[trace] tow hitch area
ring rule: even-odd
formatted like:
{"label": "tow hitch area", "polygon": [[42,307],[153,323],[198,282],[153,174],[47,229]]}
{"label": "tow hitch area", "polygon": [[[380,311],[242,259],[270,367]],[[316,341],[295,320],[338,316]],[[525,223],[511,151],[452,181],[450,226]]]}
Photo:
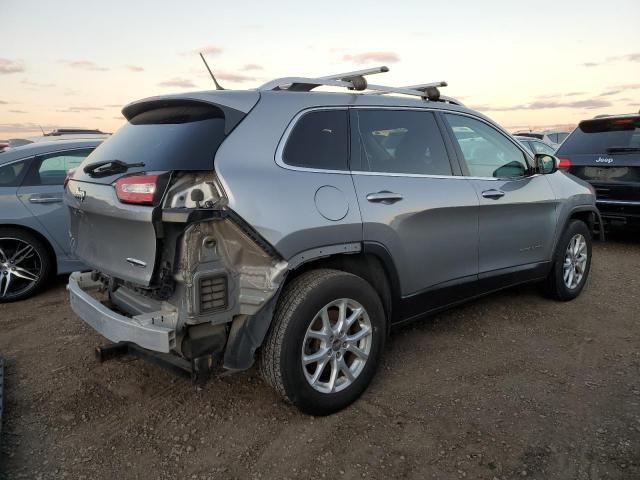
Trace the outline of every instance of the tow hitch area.
{"label": "tow hitch area", "polygon": [[212,354],[203,355],[195,358],[190,361],[174,355],[155,352],[142,348],[132,343],[126,342],[119,342],[96,347],[95,352],[96,357],[101,363],[113,359],[126,356],[132,356],[146,360],[181,376],[185,378],[189,378],[195,384],[204,384],[210,377],[222,372],[221,364],[221,359]]}

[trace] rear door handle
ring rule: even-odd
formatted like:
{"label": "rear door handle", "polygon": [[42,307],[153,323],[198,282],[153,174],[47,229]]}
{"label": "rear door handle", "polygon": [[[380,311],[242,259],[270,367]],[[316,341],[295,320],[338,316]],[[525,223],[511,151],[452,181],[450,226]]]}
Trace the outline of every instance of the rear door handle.
{"label": "rear door handle", "polygon": [[63,201],[61,197],[46,197],[32,196],[30,197],[29,198],[29,202],[36,204],[37,204],[59,203]]}
{"label": "rear door handle", "polygon": [[490,189],[490,190],[484,191],[483,190],[482,195],[484,198],[495,199],[493,200],[498,199],[504,196],[506,194],[503,191],[494,189]]}
{"label": "rear door handle", "polygon": [[392,204],[396,202],[400,201],[404,199],[403,195],[395,193],[388,191],[382,191],[374,193],[369,193],[365,198],[370,202],[375,203]]}

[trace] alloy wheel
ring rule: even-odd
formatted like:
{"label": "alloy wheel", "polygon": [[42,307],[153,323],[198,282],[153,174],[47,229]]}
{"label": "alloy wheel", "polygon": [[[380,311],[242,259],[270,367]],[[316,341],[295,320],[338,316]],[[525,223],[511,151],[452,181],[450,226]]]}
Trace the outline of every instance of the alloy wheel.
{"label": "alloy wheel", "polygon": [[0,299],[9,299],[17,296],[31,289],[37,284],[41,277],[43,272],[43,263],[42,259],[34,246],[27,242],[18,238],[6,237],[0,237]]}
{"label": "alloy wheel", "polygon": [[570,240],[565,253],[563,268],[563,277],[565,285],[571,290],[577,288],[581,283],[584,276],[588,258],[587,244],[585,238],[582,234],[576,234]]}
{"label": "alloy wheel", "polygon": [[313,318],[306,332],[302,346],[301,361],[306,380],[312,388],[323,393],[334,393],[348,388],[357,378],[363,370],[367,362],[372,346],[372,324],[368,314],[361,304],[352,299],[343,298],[331,302],[324,306]]}

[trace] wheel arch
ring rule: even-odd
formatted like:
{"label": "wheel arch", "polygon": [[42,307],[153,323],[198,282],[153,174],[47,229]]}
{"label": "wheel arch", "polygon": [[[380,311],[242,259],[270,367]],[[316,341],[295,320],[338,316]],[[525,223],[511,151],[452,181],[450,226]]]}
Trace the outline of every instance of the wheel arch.
{"label": "wheel arch", "polygon": [[49,255],[51,260],[52,270],[52,275],[56,275],[58,268],[57,255],[52,243],[48,237],[43,234],[39,231],[31,227],[25,225],[19,224],[4,223],[0,224],[0,228],[8,228],[25,231],[27,233],[34,236],[43,244]]}
{"label": "wheel arch", "polygon": [[572,220],[581,220],[586,224],[593,236],[598,235],[602,241],[604,238],[604,233],[602,220],[597,207],[590,205],[575,206],[570,212],[567,221],[567,225]]}
{"label": "wheel arch", "polygon": [[235,371],[249,369],[254,363],[256,350],[260,348],[273,324],[273,315],[280,296],[287,284],[303,273],[313,270],[328,268],[351,273],[362,278],[372,286],[380,298],[385,311],[387,334],[400,312],[400,292],[398,276],[391,255],[382,244],[365,242],[358,253],[342,253],[308,259],[289,271],[278,291],[260,310],[255,316],[239,316],[233,322],[224,355],[224,368]]}
{"label": "wheel arch", "polygon": [[382,301],[387,319],[387,327],[394,323],[395,317],[400,312],[400,291],[398,275],[391,255],[383,245],[375,242],[364,242],[361,251],[357,253],[344,253],[308,260],[290,271],[285,282],[288,282],[305,272],[316,269],[327,268],[338,270],[354,274],[366,280],[374,289]]}

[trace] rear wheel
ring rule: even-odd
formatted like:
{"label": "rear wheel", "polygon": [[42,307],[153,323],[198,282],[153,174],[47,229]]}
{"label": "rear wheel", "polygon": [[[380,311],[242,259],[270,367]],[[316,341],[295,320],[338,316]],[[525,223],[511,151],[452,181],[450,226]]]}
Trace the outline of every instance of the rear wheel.
{"label": "rear wheel", "polygon": [[591,234],[586,224],[579,220],[571,220],[556,248],[553,267],[547,279],[547,292],[554,298],[564,301],[572,300],[580,294],[586,282],[590,270],[592,247]]}
{"label": "rear wheel", "polygon": [[53,267],[53,262],[45,245],[36,237],[28,232],[13,228],[0,227],[0,303],[25,299],[35,294],[45,285],[51,274]]}
{"label": "rear wheel", "polygon": [[275,313],[271,330],[265,342],[260,361],[261,374],[284,398],[306,413],[314,415],[325,415],[333,413],[351,404],[364,392],[374,375],[382,353],[386,332],[384,311],[378,295],[368,282],[357,276],[340,271],[323,269],[305,273],[295,279],[285,288]]}

